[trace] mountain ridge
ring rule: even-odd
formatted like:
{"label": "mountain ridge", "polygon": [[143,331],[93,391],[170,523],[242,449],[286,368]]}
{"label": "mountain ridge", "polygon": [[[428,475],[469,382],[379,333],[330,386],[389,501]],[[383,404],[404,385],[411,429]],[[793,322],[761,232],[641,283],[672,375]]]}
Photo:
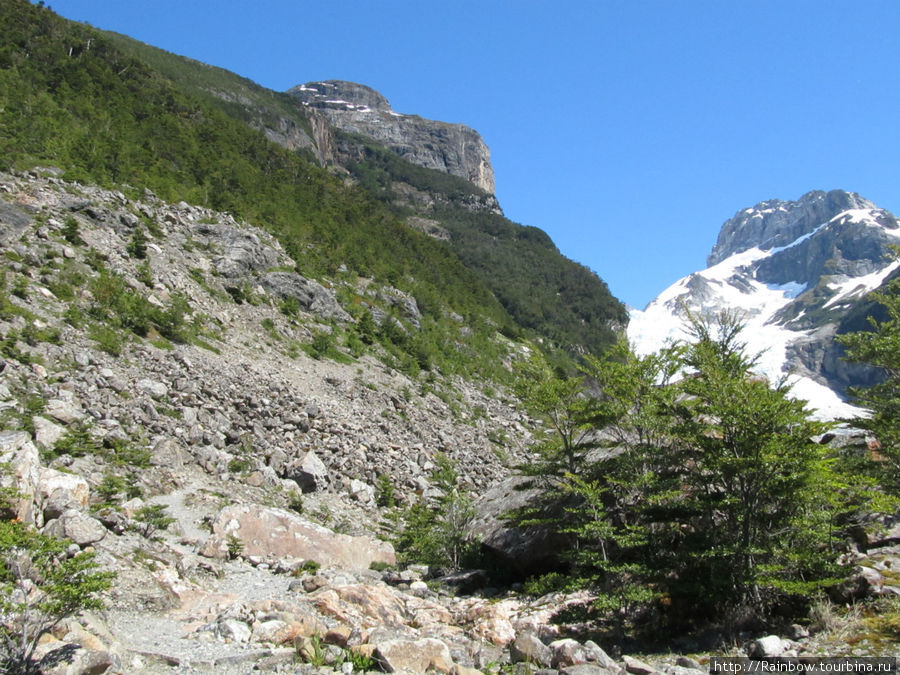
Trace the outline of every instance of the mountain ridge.
{"label": "mountain ridge", "polygon": [[644,354],[681,335],[681,325],[687,312],[702,314],[728,310],[740,312],[747,323],[746,339],[753,352],[763,352],[760,369],[772,379],[792,375],[797,395],[813,402],[825,417],[848,416],[857,411],[845,404],[848,387],[871,384],[877,376],[871,369],[842,361],[842,349],[834,340],[845,321],[866,298],[900,267],[900,262],[891,258],[890,245],[900,243],[900,227],[895,216],[855,193],[836,190],[808,192],[796,201],[767,200],[742,210],[724,223],[708,260],[709,266],[676,282],[640,311],[633,309],[627,335]]}

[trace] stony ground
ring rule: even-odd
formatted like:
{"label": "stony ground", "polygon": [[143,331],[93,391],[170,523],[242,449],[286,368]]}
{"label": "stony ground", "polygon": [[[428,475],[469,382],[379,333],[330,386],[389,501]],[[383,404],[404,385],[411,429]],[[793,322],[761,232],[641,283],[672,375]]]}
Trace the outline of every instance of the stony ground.
{"label": "stony ground", "polygon": [[[352,671],[376,664],[390,672],[526,672],[525,661],[565,673],[644,673],[657,670],[686,675],[708,656],[644,655],[640,661],[612,651],[615,661],[594,643],[562,639],[566,631],[550,620],[555,611],[587,598],[577,595],[530,598],[494,588],[463,595],[433,580],[433,569],[393,567],[392,523],[375,503],[379,479],[387,475],[401,505],[435,494],[430,479],[439,453],[452,458],[466,487],[477,496],[498,485],[527,453],[531,424],[509,395],[479,383],[444,377],[411,379],[370,355],[344,363],[310,357],[296,346],[347,318],[331,289],[300,277],[274,240],[226,215],[182,204],[168,205],[147,194],[135,201],[119,193],[66,183],[45,171],[31,175],[0,175],[0,248],[9,300],[17,309],[0,317],[6,355],[0,363],[0,461],[12,467],[12,480],[21,491],[18,517],[97,552],[100,565],[118,574],[104,611],[64,622],[46,641],[41,652],[79,644],[75,662],[51,672],[210,673]],[[202,343],[174,345],[154,338],[126,340],[119,355],[108,353],[88,325],[70,322],[73,308],[90,308],[91,259],[99,254],[105,266],[154,303],[165,306],[180,292],[204,327]],[[898,651],[874,633],[864,638],[834,611],[818,636],[785,635],[764,645],[773,653],[820,653],[856,639],[848,649]],[[865,573],[867,587],[893,592],[892,551],[886,548]],[[395,289],[377,289],[359,279],[348,283],[371,292],[373,310],[393,301],[414,320],[415,303]],[[157,229],[144,262],[125,252],[137,228],[150,223]],[[101,452],[54,452],[57,442],[85,429]],[[174,522],[155,528],[147,524],[146,506],[161,506]],[[303,311],[290,317],[277,309],[284,296],[295,298]],[[228,289],[255,294],[256,302],[235,303]],[[68,241],[64,231],[74,218],[81,242]]]}

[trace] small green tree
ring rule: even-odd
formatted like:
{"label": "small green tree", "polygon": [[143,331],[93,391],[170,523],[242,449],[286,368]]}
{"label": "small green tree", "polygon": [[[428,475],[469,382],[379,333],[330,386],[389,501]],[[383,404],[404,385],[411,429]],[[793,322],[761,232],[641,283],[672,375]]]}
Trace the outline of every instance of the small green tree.
{"label": "small green tree", "polygon": [[459,569],[468,557],[472,555],[477,545],[468,535],[468,527],[475,515],[471,497],[466,493],[460,491],[458,485],[458,474],[450,459],[443,455],[437,455],[437,468],[432,475],[433,482],[443,493],[432,505],[421,501],[408,508],[403,517],[404,525],[397,538],[397,549],[405,561],[446,566],[452,569]]}
{"label": "small green tree", "polygon": [[53,629],[60,621],[85,609],[97,609],[102,607],[100,594],[111,586],[113,573],[98,571],[92,553],[80,553],[70,557],[66,553],[69,542],[52,538],[30,529],[19,522],[4,520],[0,522],[0,646],[0,668],[2,672],[27,674],[40,672],[39,664],[33,663],[33,655],[41,637]]}
{"label": "small green tree", "polygon": [[126,247],[126,250],[130,257],[143,260],[147,257],[147,237],[142,227],[137,227],[134,231]]}
{"label": "small green tree", "polygon": [[838,341],[846,347],[848,360],[872,365],[882,370],[885,376],[883,381],[868,388],[856,388],[852,390],[860,405],[871,411],[871,415],[853,420],[854,425],[871,431],[882,445],[878,454],[865,458],[864,469],[876,477],[891,494],[900,495],[900,279],[895,279],[879,291],[868,296],[883,306],[886,317],[882,321],[870,316],[871,330],[852,333],[838,337]]}

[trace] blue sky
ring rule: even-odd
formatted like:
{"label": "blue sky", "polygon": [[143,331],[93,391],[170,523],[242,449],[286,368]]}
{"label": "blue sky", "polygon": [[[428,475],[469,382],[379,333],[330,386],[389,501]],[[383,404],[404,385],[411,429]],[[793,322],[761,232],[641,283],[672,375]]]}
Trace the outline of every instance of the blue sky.
{"label": "blue sky", "polygon": [[396,111],[470,126],[479,131],[491,149],[499,201],[510,219],[547,230],[564,254],[598,272],[618,298],[639,309],[679,277],[703,267],[723,221],[741,209],[768,198],[795,199],[811,189],[853,190],[896,213],[900,212],[900,184],[896,169],[900,145],[900,3],[893,0],[818,1],[526,0],[261,0],[255,3],[231,0],[56,0],[48,3],[54,11],[235,72],[277,91],[321,79],[343,79],[370,85],[387,97]]}

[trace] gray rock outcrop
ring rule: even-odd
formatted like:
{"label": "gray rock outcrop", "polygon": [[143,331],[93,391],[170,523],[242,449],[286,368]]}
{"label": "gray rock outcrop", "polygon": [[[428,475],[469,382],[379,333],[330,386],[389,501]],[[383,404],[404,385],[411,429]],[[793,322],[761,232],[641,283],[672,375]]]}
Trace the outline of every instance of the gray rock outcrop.
{"label": "gray rock outcrop", "polygon": [[327,118],[332,125],[343,131],[368,136],[414,164],[464,178],[491,195],[495,192],[495,181],[488,148],[478,133],[465,125],[427,120],[415,115],[403,115],[392,110],[387,99],[371,88],[355,83],[335,80],[299,85],[287,91],[304,106]]}

